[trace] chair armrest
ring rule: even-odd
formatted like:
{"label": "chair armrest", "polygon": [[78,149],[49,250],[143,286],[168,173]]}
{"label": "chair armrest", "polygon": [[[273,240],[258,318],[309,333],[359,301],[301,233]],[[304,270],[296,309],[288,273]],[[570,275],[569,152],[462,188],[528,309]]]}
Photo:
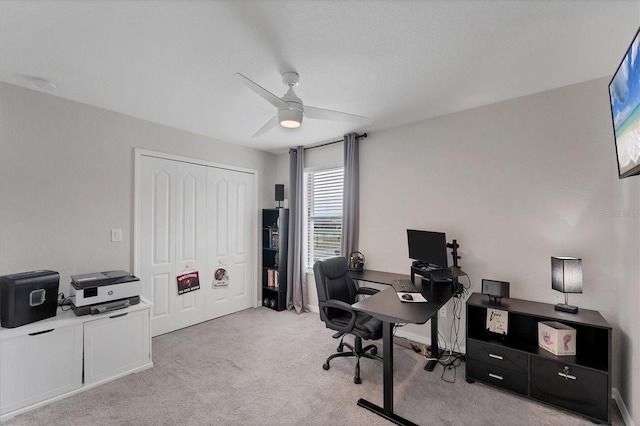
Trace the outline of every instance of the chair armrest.
{"label": "chair armrest", "polygon": [[[319,302],[319,307],[325,314],[326,321],[332,326],[331,328],[344,333],[349,333],[353,328],[355,324],[357,312],[352,309],[351,305],[339,300],[331,299],[324,302]],[[342,326],[331,321],[328,317],[327,310],[329,308],[333,308],[337,309],[342,310],[350,314],[350,318],[349,322],[346,326]]]}
{"label": "chair armrest", "polygon": [[380,290],[368,287],[359,287],[357,292],[358,294],[371,295],[378,293],[379,291]]}

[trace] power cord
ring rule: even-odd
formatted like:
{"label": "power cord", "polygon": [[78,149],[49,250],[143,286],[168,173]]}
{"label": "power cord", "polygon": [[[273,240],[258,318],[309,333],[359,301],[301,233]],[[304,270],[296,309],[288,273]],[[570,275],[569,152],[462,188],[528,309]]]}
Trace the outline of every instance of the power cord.
{"label": "power cord", "polygon": [[[437,350],[435,357],[425,344],[416,344],[409,339],[403,337],[402,340],[408,342],[408,346],[400,343],[396,334],[397,329],[407,324],[394,324],[392,332],[392,339],[395,344],[422,354],[426,361],[436,361],[443,366],[443,371],[441,375],[441,380],[450,383],[455,383],[457,374],[457,369],[462,363],[466,361],[466,356],[461,351],[459,341],[459,337],[463,300],[468,296],[471,285],[471,279],[467,274],[466,279],[466,285],[458,281],[455,284],[455,293],[453,299],[453,307],[452,311],[453,319],[451,323],[449,338],[448,343],[438,329],[438,342],[444,342],[443,355],[438,358],[439,348]],[[446,378],[445,376],[453,374],[453,379]],[[444,354],[448,352],[447,357],[443,359]]]}
{"label": "power cord", "polygon": [[[457,374],[457,367],[466,360],[465,355],[461,353],[459,341],[459,335],[463,303],[462,299],[467,297],[471,284],[471,279],[467,274],[467,286],[458,281],[456,284],[456,293],[453,299],[453,306],[452,313],[453,319],[451,323],[449,339],[451,343],[451,348],[449,357],[445,360],[439,360],[439,362],[444,368],[441,377],[442,380],[449,383],[455,383]],[[446,373],[453,371],[453,378],[449,379],[445,378]]]}
{"label": "power cord", "polygon": [[74,297],[74,296],[65,297],[64,293],[62,292],[58,294],[57,305],[60,306],[61,310],[66,312],[67,311],[71,309],[71,304]]}

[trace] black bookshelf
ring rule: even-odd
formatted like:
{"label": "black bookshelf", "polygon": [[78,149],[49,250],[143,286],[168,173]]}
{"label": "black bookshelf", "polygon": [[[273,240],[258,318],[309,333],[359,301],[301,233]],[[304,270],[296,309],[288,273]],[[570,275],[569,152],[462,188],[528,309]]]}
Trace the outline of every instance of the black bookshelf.
{"label": "black bookshelf", "polygon": [[278,208],[274,209],[264,209],[262,217],[262,305],[278,311],[286,310],[287,272],[289,210],[284,208]]}

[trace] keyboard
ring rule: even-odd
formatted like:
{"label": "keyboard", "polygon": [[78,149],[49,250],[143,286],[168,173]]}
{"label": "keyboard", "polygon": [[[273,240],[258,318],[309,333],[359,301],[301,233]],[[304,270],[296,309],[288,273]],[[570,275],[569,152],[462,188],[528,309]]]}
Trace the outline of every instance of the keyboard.
{"label": "keyboard", "polygon": [[393,280],[391,284],[394,289],[397,292],[401,292],[416,293],[420,292],[418,290],[412,281],[408,279],[401,279],[399,280]]}

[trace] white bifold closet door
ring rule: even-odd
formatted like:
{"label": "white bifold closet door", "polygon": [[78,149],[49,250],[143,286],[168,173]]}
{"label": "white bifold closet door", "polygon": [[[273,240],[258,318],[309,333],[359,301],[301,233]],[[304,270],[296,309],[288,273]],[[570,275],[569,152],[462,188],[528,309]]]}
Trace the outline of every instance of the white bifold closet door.
{"label": "white bifold closet door", "polygon": [[255,275],[252,261],[257,239],[255,228],[256,210],[249,201],[254,199],[252,183],[254,178],[247,174],[216,168],[207,168],[207,190],[208,251],[215,270],[222,268],[228,271],[228,286],[218,287],[214,286],[207,293],[207,317],[213,318],[239,311],[253,306],[255,283]]}
{"label": "white bifold closet door", "polygon": [[[257,240],[255,225],[257,211],[254,190],[255,176],[250,173],[143,155],[139,162],[137,199],[139,208],[138,235],[139,277],[142,281],[142,295],[153,302],[151,328],[153,336],[161,334],[254,306],[256,281],[255,256]],[[178,295],[176,276],[198,270],[201,289]],[[224,282],[215,279],[215,272],[221,269],[227,271]]]}

